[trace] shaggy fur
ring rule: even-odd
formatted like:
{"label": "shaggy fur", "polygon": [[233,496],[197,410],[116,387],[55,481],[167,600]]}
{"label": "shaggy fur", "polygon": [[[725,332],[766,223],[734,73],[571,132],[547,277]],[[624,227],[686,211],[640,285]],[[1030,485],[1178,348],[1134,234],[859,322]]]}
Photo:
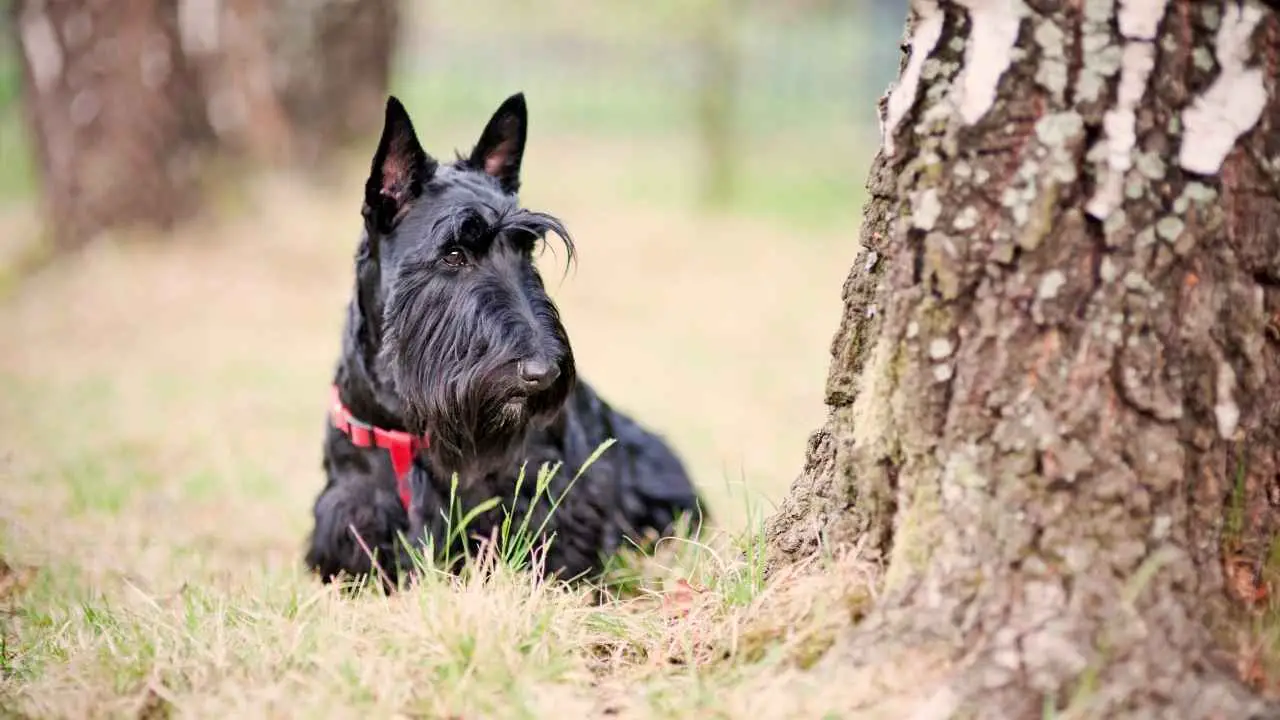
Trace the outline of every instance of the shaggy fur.
{"label": "shaggy fur", "polygon": [[[410,564],[401,532],[414,541],[430,536],[440,549],[446,542],[445,514],[455,472],[462,515],[490,498],[501,498],[500,505],[470,522],[470,548],[502,521],[505,507],[519,521],[530,514],[529,528],[539,528],[550,513],[542,539],[555,533],[545,556],[545,571],[569,578],[595,574],[627,538],[643,546],[646,533],[668,534],[679,514],[705,512],[681,461],[661,438],[610,406],[578,375],[568,335],[534,265],[533,252],[550,232],[562,239],[571,262],[574,245],[562,223],[551,215],[520,208],[517,197],[527,120],[524,98],[520,93],[507,99],[492,116],[470,155],[444,165],[422,150],[405,109],[394,97],[388,99],[384,128],[365,189],[364,229],[355,260],[355,280],[334,380],[342,400],[357,418],[384,428],[429,434],[429,447],[416,456],[411,474],[412,502],[408,513],[400,502],[388,453],[384,449],[355,447],[342,431],[326,429],[323,459],[327,482],[314,505],[314,527],[305,563],[325,581],[370,574],[372,550],[384,582],[393,587]],[[567,485],[598,446],[610,437],[617,440],[564,494]],[[540,497],[534,481],[542,463],[563,464]],[[526,480],[517,492],[516,477],[526,462]],[[551,500],[565,496],[552,514]]]}

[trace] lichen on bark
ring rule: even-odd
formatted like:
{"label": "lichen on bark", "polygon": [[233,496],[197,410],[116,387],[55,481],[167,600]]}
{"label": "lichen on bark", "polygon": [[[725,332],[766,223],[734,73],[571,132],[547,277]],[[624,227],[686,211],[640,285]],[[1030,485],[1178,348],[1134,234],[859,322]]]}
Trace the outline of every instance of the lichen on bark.
{"label": "lichen on bark", "polygon": [[[1246,717],[1265,708],[1215,658],[1215,629],[1232,617],[1226,587],[1239,587],[1239,567],[1261,568],[1280,529],[1280,274],[1280,18],[1259,4],[1087,0],[1077,4],[1010,1],[921,4],[941,30],[905,69],[920,73],[911,103],[898,99],[882,152],[873,166],[863,228],[864,253],[850,271],[828,379],[829,420],[810,443],[804,471],[768,528],[772,564],[797,560],[820,546],[859,542],[888,564],[878,606],[818,664],[859,664],[910,646],[942,650],[950,675],[931,697],[937,716],[1026,717],[1050,707],[1106,716]],[[1256,116],[1209,124],[1240,102],[1215,88],[1257,79],[1264,99]],[[1207,162],[1177,162],[1180,150],[1199,135],[1200,156],[1215,154],[1228,133],[1220,173]],[[999,66],[991,103],[974,100]],[[988,42],[1008,35],[1016,27],[1008,53]]]}

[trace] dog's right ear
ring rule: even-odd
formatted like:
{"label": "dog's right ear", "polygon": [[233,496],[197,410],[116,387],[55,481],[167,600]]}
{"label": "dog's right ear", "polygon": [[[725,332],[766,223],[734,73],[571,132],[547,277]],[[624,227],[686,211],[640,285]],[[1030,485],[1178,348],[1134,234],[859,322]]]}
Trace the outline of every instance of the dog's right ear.
{"label": "dog's right ear", "polygon": [[387,234],[401,218],[413,200],[421,195],[423,187],[430,179],[439,164],[422,149],[406,109],[396,97],[389,95],[386,106],[384,125],[380,141],[372,162],[370,175],[366,183],[362,214],[371,231]]}

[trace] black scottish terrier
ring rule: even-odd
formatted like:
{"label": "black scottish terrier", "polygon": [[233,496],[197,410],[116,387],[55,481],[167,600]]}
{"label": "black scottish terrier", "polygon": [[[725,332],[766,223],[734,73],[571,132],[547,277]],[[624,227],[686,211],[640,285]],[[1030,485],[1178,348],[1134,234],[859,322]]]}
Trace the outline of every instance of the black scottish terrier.
{"label": "black scottish terrier", "polygon": [[[508,515],[540,532],[544,573],[569,579],[598,574],[626,539],[643,547],[653,534],[667,535],[683,514],[701,519],[706,511],[681,462],[664,440],[606,404],[577,373],[567,332],[534,264],[533,254],[550,232],[560,237],[572,262],[574,242],[556,217],[522,208],[517,201],[528,117],[523,94],[515,94],[498,107],[468,157],[442,164],[422,150],[407,112],[395,97],[388,98],[384,126],[365,189],[362,236],[356,253],[354,291],[348,306],[323,456],[327,482],[314,505],[314,526],[305,563],[327,583],[342,575],[356,579],[376,573],[390,590],[411,573],[410,543],[439,550],[455,542],[472,552]],[[471,520],[465,538],[451,539],[449,514],[455,519],[494,497],[501,502]],[[562,464],[544,489],[534,479],[543,463]],[[584,462],[610,437],[616,441],[574,481]],[[527,480],[517,482],[523,464]]]}

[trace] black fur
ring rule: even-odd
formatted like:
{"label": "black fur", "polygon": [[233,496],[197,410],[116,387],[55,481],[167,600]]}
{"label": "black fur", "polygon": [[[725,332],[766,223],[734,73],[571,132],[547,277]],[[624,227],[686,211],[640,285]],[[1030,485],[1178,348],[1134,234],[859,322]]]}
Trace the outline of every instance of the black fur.
{"label": "black fur", "polygon": [[[385,428],[430,434],[430,445],[413,460],[411,511],[402,508],[387,451],[358,447],[332,426],[326,430],[323,463],[328,482],[314,504],[315,524],[305,562],[328,583],[341,573],[354,578],[371,573],[370,551],[376,555],[383,579],[390,587],[411,566],[399,533],[415,540],[429,535],[442,548],[452,475],[458,475],[457,493],[463,513],[492,497],[501,498],[501,505],[470,522],[470,549],[502,520],[504,507],[536,530],[550,513],[552,499],[565,495],[544,528],[555,536],[545,557],[545,571],[567,577],[596,574],[627,537],[643,546],[645,533],[667,534],[680,514],[690,512],[698,523],[706,512],[680,460],[662,439],[605,403],[577,373],[569,337],[534,265],[533,252],[550,232],[560,237],[572,262],[574,245],[562,223],[551,215],[520,208],[517,197],[527,124],[525,100],[520,93],[507,99],[492,116],[471,153],[448,164],[439,163],[421,148],[406,110],[394,97],[388,99],[384,129],[364,192],[364,229],[355,260],[355,281],[335,377],[342,400],[357,418]],[[535,498],[537,470],[544,463],[563,463],[546,492]],[[598,445],[611,437],[617,440],[564,494],[566,487]],[[526,461],[526,479],[517,495],[516,476]]]}

